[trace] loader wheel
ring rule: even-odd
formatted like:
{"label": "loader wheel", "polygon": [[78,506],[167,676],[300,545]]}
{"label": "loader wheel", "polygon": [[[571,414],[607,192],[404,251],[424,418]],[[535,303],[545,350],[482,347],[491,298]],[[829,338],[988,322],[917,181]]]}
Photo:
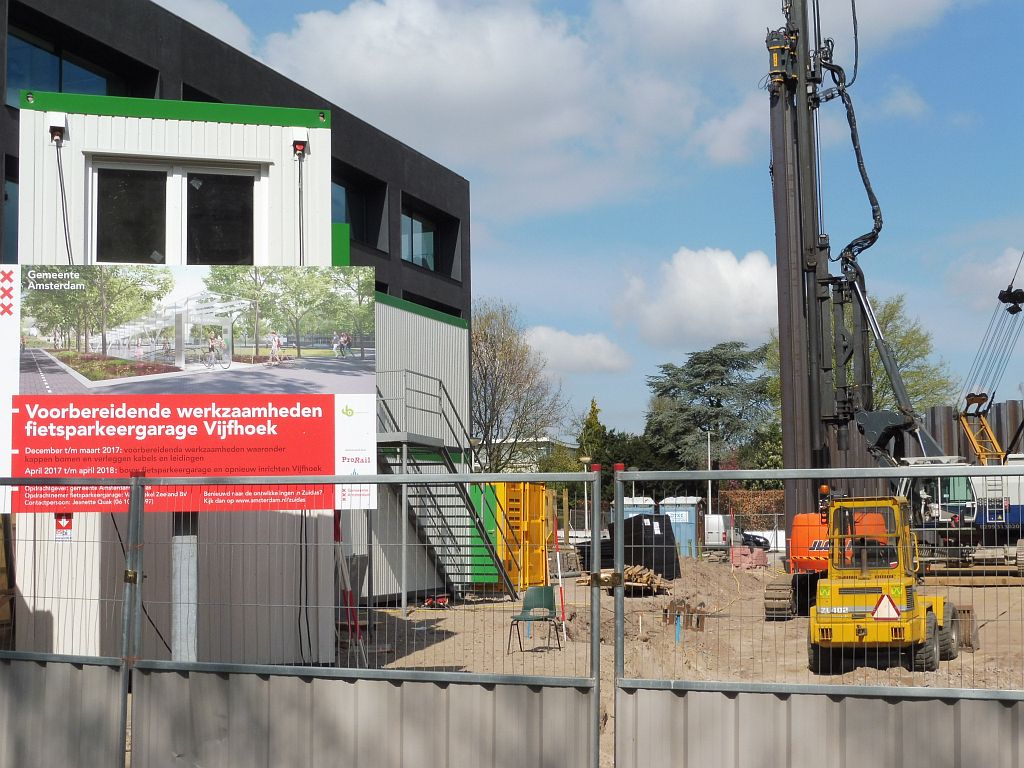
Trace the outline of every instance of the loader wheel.
{"label": "loader wheel", "polygon": [[843,672],[843,666],[841,652],[835,649],[823,647],[815,643],[808,641],[808,668],[815,674],[824,675],[839,674]]}
{"label": "loader wheel", "polygon": [[959,650],[959,620],[954,604],[947,600],[944,604],[943,615],[943,627],[938,630],[938,638],[939,656],[941,660],[952,660],[957,658]]}
{"label": "loader wheel", "polygon": [[939,659],[939,647],[937,633],[937,621],[933,612],[929,611],[926,618],[926,641],[911,649],[912,668],[917,671],[934,671],[938,669]]}

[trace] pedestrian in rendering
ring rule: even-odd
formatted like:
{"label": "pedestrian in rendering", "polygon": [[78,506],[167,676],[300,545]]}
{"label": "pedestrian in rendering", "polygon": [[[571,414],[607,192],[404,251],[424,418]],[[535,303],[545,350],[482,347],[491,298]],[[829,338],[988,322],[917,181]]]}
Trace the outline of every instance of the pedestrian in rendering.
{"label": "pedestrian in rendering", "polygon": [[277,331],[271,331],[270,344],[270,351],[268,361],[268,365],[279,365],[281,361],[281,341]]}
{"label": "pedestrian in rendering", "polygon": [[340,357],[339,350],[341,343],[341,338],[338,332],[336,330],[333,335],[332,342],[332,348],[335,358]]}
{"label": "pedestrian in rendering", "polygon": [[343,332],[340,337],[340,344],[341,352],[343,357],[349,355],[351,351],[351,338],[348,333]]}

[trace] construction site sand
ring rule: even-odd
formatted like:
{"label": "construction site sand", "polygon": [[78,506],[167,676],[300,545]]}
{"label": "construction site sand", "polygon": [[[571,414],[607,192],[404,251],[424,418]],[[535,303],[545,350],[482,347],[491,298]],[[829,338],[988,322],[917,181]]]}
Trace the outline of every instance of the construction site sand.
{"label": "construction site sand", "polygon": [[[959,605],[973,605],[979,627],[980,649],[940,663],[938,672],[911,672],[899,655],[871,660],[860,659],[841,674],[818,676],[807,668],[807,618],[772,623],[764,621],[762,599],[765,582],[774,574],[766,570],[741,571],[727,564],[685,559],[681,577],[671,582],[669,593],[656,595],[626,592],[624,619],[624,668],[626,678],[904,687],[1024,689],[1024,586],[972,588],[923,588],[925,592],[947,596]],[[590,587],[576,584],[574,578],[564,580],[566,620],[561,650],[546,626],[523,629],[523,653],[513,632],[511,653],[507,652],[511,617],[521,606],[508,600],[481,598],[439,609],[416,608],[404,619],[399,611],[387,611],[379,618],[373,643],[384,648],[375,663],[392,668],[585,678],[590,672]],[[613,596],[601,590],[601,644],[602,754],[611,755],[615,619]],[[665,622],[666,609],[684,601],[707,612],[702,630],[678,626],[672,614]]]}

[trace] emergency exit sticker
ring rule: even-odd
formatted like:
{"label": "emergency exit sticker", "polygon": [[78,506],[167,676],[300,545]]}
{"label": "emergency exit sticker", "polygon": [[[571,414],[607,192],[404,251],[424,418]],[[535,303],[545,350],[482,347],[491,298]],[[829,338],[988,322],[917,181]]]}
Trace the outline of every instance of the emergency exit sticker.
{"label": "emergency exit sticker", "polygon": [[71,513],[58,513],[54,515],[55,527],[55,532],[54,541],[73,541],[73,517]]}

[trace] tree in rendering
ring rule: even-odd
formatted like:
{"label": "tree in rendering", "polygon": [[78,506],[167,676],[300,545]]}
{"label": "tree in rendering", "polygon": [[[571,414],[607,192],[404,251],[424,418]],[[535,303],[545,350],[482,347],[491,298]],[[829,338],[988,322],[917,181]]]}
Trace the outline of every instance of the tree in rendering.
{"label": "tree in rendering", "polygon": [[[158,301],[168,294],[174,285],[170,270],[165,267],[140,265],[91,265],[78,268],[79,276],[74,282],[83,287],[74,289],[49,290],[29,289],[23,291],[23,312],[34,319],[37,328],[47,335],[56,333],[69,340],[73,334],[79,349],[97,330],[100,334],[102,355],[107,354],[107,330],[143,316],[154,310]],[[29,283],[25,282],[22,289],[28,288]]]}
{"label": "tree in rendering", "polygon": [[276,268],[269,274],[270,314],[274,320],[288,329],[287,335],[294,339],[297,357],[302,357],[302,334],[307,323],[329,308],[333,300],[332,281],[333,268],[323,267],[307,267],[302,269],[288,268]]}
{"label": "tree in rendering", "polygon": [[332,318],[332,327],[328,329],[328,333],[335,331],[348,331],[359,344],[361,357],[365,357],[365,341],[374,334],[375,324],[375,269],[367,267],[351,267],[332,270],[333,304],[335,309]]}
{"label": "tree in rendering", "polygon": [[269,267],[223,265],[225,266],[210,266],[208,275],[203,279],[207,290],[227,300],[240,299],[249,303],[249,310],[245,313],[247,322],[252,324],[254,337],[254,357],[259,356],[260,328],[261,317],[265,314],[270,293],[269,276],[275,268]]}
{"label": "tree in rendering", "polygon": [[480,459],[483,471],[500,472],[509,466],[521,441],[538,437],[559,424],[565,412],[565,404],[559,384],[545,374],[546,360],[525,341],[524,330],[515,306],[496,300],[483,300],[474,304],[471,340],[472,369],[471,374],[471,433],[480,440]]}

